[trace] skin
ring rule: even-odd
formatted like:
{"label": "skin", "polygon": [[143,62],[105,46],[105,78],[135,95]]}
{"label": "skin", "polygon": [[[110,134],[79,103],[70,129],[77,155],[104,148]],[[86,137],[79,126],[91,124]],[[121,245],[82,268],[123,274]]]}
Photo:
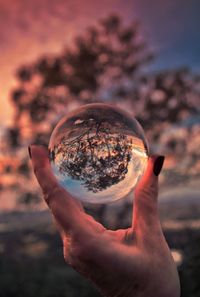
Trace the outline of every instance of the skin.
{"label": "skin", "polygon": [[70,194],[59,185],[52,172],[48,157],[48,152],[44,147],[38,146],[31,146],[32,163],[35,175],[43,192],[44,198],[54,217],[63,241],[63,251],[65,261],[80,273],[92,282],[105,297],[180,297],[180,287],[177,269],[162,231],[158,214],[157,200],[158,192],[158,178],[153,172],[153,167],[157,156],[149,158],[148,164],[145,174],[138,184],[135,193],[132,225],[130,228],[113,231],[105,229],[101,224],[95,221],[92,217],[85,213],[81,203],[73,198]]}

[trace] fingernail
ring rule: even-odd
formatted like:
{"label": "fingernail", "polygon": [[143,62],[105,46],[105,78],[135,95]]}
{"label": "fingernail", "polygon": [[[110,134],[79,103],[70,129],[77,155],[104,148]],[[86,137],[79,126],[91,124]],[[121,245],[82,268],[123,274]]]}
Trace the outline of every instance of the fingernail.
{"label": "fingernail", "polygon": [[155,161],[153,171],[156,176],[158,176],[160,173],[163,166],[164,161],[165,157],[163,156],[159,156]]}
{"label": "fingernail", "polygon": [[28,146],[28,150],[30,159],[32,158],[31,153],[31,148],[32,147]]}

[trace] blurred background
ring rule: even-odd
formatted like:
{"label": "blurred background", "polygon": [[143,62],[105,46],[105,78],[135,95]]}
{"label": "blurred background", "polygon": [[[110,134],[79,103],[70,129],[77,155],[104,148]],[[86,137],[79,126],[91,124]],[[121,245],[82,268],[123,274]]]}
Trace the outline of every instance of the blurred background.
{"label": "blurred background", "polygon": [[[93,0],[46,0],[40,1],[12,0],[0,1],[0,63],[1,67],[0,84],[0,269],[0,291],[2,297],[21,296],[58,297],[89,297],[100,296],[94,288],[71,268],[65,264],[62,254],[62,245],[46,206],[42,201],[40,190],[33,175],[26,147],[33,143],[48,145],[49,137],[54,126],[63,115],[75,108],[86,103],[104,102],[119,106],[137,118],[144,128],[152,153],[164,154],[166,158],[163,171],[160,177],[159,210],[164,232],[179,270],[183,297],[200,297],[200,148],[200,64],[199,53],[200,49],[199,18],[200,4],[198,0],[185,1],[179,0],[152,0],[150,4],[148,0],[105,0],[99,1]],[[109,228],[114,229],[130,226],[132,207],[132,194],[125,199],[112,204],[95,207],[86,206],[87,211]]]}

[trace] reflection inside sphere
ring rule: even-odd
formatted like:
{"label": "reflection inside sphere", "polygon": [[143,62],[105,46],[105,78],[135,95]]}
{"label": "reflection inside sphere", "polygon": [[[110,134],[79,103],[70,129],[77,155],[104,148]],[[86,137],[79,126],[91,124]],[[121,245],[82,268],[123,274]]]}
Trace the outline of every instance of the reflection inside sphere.
{"label": "reflection inside sphere", "polygon": [[117,200],[126,196],[134,187],[146,168],[148,154],[147,143],[142,129],[137,121],[118,109],[105,104],[88,104],[74,111],[59,121],[51,136],[49,145],[50,159],[53,171],[61,185],[74,197],[85,202],[98,203],[104,203]]}

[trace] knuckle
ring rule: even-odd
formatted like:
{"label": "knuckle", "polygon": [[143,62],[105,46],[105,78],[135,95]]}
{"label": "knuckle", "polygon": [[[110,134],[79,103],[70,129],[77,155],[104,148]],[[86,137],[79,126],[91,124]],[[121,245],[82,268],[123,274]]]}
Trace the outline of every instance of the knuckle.
{"label": "knuckle", "polygon": [[156,197],[158,192],[157,187],[154,187],[156,186],[152,183],[151,183],[147,185],[145,185],[145,186],[138,189],[136,189],[135,194],[139,196],[141,196],[148,197],[148,196],[152,197]]}
{"label": "knuckle", "polygon": [[54,207],[57,205],[53,202],[58,199],[55,199],[55,197],[57,198],[62,195],[62,192],[60,188],[56,183],[54,186],[49,189],[48,187],[44,187],[43,190],[43,192],[44,198],[47,204],[52,207]]}
{"label": "knuckle", "polygon": [[44,166],[43,166],[36,164],[35,165],[33,169],[34,173],[37,177],[38,178],[42,179],[43,176],[44,178]]}

